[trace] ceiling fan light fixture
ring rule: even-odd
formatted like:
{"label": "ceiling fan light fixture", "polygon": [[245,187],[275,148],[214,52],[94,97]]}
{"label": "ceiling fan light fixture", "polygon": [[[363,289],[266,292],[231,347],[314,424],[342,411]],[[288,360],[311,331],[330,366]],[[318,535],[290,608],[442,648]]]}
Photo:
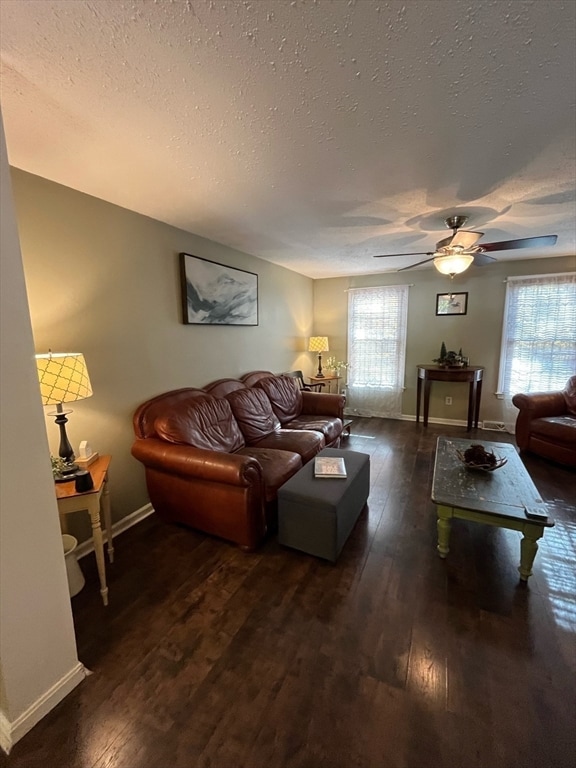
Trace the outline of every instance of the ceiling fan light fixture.
{"label": "ceiling fan light fixture", "polygon": [[433,261],[435,268],[441,273],[453,277],[454,275],[462,273],[471,266],[474,260],[474,255],[463,253],[440,256],[437,256]]}

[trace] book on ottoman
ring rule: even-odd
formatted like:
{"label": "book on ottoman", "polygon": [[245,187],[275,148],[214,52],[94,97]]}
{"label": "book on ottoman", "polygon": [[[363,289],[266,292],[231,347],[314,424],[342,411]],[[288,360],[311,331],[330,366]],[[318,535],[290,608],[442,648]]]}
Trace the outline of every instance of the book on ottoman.
{"label": "book on ottoman", "polygon": [[344,459],[339,457],[315,457],[314,472],[316,478],[346,478],[347,476]]}

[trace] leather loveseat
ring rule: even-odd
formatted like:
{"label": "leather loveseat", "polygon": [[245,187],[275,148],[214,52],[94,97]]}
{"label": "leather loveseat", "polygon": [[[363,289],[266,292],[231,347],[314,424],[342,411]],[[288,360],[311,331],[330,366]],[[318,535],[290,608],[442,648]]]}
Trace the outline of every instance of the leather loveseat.
{"label": "leather loveseat", "polygon": [[515,434],[517,443],[521,451],[528,451],[568,466],[576,467],[576,375],[570,378],[562,391],[544,392],[527,394],[521,393],[513,396],[512,402],[519,410],[516,422]]}
{"label": "leather loveseat", "polygon": [[149,497],[156,512],[165,520],[180,523],[234,542],[246,550],[253,550],[262,541],[268,528],[276,525],[277,489],[324,447],[339,447],[345,398],[340,395],[300,391],[294,378],[258,370],[237,379],[221,379],[200,389],[188,388],[164,393],[142,404],[135,412],[133,422],[136,438],[131,453],[144,464]]}

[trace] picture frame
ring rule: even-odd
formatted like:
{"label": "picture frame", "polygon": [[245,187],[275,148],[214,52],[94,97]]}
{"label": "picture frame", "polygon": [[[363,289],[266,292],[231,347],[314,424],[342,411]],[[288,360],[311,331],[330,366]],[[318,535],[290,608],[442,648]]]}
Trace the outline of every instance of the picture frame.
{"label": "picture frame", "polygon": [[459,293],[452,293],[436,294],[436,316],[463,315],[467,315],[468,292],[463,292]]}
{"label": "picture frame", "polygon": [[184,253],[180,253],[181,298],[183,323],[189,325],[225,325],[258,326],[258,274]]}

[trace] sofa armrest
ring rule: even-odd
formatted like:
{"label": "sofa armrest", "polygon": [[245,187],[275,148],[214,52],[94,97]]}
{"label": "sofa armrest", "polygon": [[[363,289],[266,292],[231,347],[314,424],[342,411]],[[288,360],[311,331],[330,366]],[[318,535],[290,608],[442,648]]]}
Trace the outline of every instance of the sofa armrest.
{"label": "sofa armrest", "polygon": [[566,411],[566,403],[562,392],[549,392],[545,393],[520,393],[513,396],[512,402],[519,410],[516,421],[515,432],[516,441],[520,450],[526,450],[529,444],[531,429],[531,422],[538,418],[563,415]]}
{"label": "sofa armrest", "polygon": [[261,467],[255,459],[249,456],[206,450],[184,445],[171,444],[154,438],[136,440],[132,447],[132,455],[147,467],[159,471],[177,475],[184,478],[192,478],[238,486],[247,486],[261,482]]}
{"label": "sofa armrest", "polygon": [[521,411],[527,411],[530,419],[552,416],[560,416],[567,412],[566,404],[562,391],[556,392],[546,392],[526,394],[522,393],[514,395],[512,399],[513,404]]}
{"label": "sofa armrest", "polygon": [[302,413],[306,415],[323,416],[334,416],[343,419],[343,413],[346,400],[344,396],[339,394],[321,393],[302,391],[303,406]]}

